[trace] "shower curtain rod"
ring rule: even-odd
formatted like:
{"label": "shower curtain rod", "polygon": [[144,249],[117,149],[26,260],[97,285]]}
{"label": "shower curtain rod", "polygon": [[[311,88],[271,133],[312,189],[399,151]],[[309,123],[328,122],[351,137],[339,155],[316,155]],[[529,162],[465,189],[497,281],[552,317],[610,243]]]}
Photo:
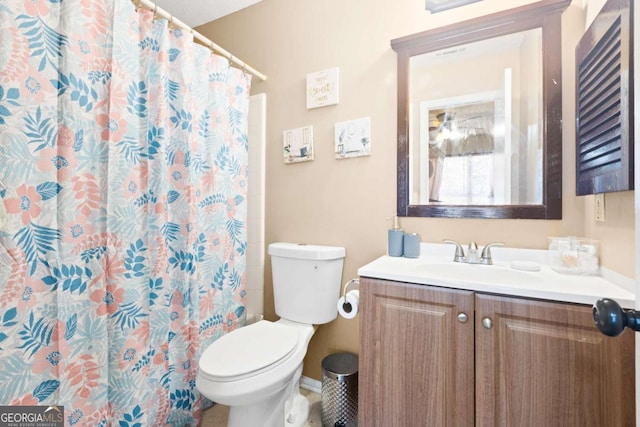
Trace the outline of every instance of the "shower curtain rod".
{"label": "shower curtain rod", "polygon": [[168,19],[170,25],[176,27],[186,30],[192,33],[193,37],[201,42],[212,50],[227,58],[231,62],[235,64],[246,72],[248,72],[263,81],[267,79],[266,75],[260,72],[234,56],[230,53],[194,29],[173,16],[165,10],[159,7],[153,2],[149,0],[131,0],[137,7],[143,7],[154,12],[154,16]]}

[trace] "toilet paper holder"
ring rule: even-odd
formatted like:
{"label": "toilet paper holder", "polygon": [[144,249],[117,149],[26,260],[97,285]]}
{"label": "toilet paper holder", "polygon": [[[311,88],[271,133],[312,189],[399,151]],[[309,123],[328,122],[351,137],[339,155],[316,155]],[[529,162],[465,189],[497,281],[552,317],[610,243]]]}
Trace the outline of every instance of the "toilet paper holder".
{"label": "toilet paper holder", "polygon": [[346,296],[348,291],[348,287],[351,285],[354,285],[358,287],[359,290],[359,278],[353,278],[346,282],[343,287],[343,291],[341,296]]}
{"label": "toilet paper holder", "polygon": [[359,278],[354,278],[345,283],[343,290],[343,295],[337,300],[337,311],[340,316],[346,319],[353,319],[358,314],[359,308],[359,288],[348,290],[351,285],[358,286],[359,284]]}

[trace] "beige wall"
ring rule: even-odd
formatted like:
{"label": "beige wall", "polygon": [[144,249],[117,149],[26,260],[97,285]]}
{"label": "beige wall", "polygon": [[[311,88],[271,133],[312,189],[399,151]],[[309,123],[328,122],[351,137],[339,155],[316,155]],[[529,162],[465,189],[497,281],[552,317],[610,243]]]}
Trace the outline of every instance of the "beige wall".
{"label": "beige wall", "polygon": [[[424,10],[424,0],[378,0],[356,1],[330,0],[265,0],[255,5],[197,29],[268,76],[266,83],[254,79],[252,93],[267,93],[266,210],[266,242],[286,241],[345,246],[347,251],[342,281],[357,276],[357,268],[386,253],[387,221],[396,211],[396,55],[389,45],[391,39],[503,9],[506,3],[513,7],[532,2],[524,0],[488,0],[432,15]],[[402,218],[402,225],[407,231],[420,233],[423,241],[436,242],[448,237],[465,243],[475,239],[480,245],[501,240],[511,247],[547,248],[547,236],[584,235],[601,239],[601,264],[629,276],[634,276],[634,205],[632,192],[606,195],[606,222],[596,224],[593,213],[593,197],[575,197],[574,112],[574,47],[585,26],[587,12],[581,5],[586,2],[575,0],[563,16],[564,154],[563,219],[557,221]],[[320,326],[312,340],[305,363],[304,375],[320,379],[320,362],[324,356],[337,351],[358,351],[358,320],[348,321],[340,318],[329,324]],[[367,116],[371,118],[372,156],[345,160],[334,160],[334,123]],[[340,104],[307,111],[305,100],[306,73],[340,67]],[[282,131],[308,125],[314,128],[315,161],[285,166],[282,156]],[[265,268],[265,316],[275,320],[269,263]]]}

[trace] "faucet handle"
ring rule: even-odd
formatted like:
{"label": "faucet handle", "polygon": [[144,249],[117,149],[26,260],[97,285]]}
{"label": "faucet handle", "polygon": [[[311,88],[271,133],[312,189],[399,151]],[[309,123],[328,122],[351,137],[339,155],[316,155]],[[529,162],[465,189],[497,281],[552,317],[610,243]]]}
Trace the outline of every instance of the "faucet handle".
{"label": "faucet handle", "polygon": [[445,243],[452,244],[456,245],[456,248],[454,258],[454,262],[463,262],[465,261],[465,257],[464,250],[460,244],[456,241],[452,240],[446,240],[446,239],[442,241]]}
{"label": "faucet handle", "polygon": [[504,243],[500,242],[495,242],[493,243],[487,244],[483,249],[481,253],[480,262],[483,264],[488,265],[492,265],[493,263],[490,249],[494,246],[504,246]]}

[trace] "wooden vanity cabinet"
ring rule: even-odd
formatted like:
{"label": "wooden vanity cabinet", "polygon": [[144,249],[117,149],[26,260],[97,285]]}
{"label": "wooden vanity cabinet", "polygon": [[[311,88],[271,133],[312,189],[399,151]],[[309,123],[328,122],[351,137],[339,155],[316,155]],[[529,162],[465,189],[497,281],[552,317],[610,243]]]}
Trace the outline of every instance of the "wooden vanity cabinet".
{"label": "wooden vanity cabinet", "polygon": [[[442,426],[461,427],[474,425],[474,369],[473,358],[474,324],[473,320],[474,300],[473,292],[363,278],[360,282],[360,316],[359,392],[358,425],[365,427],[391,427]],[[468,319],[464,323],[458,320],[458,314],[465,314]]]}
{"label": "wooden vanity cabinet", "polygon": [[593,324],[590,306],[475,293],[467,291],[365,278],[360,283],[361,319],[361,341],[359,379],[359,425],[364,426],[577,426],[635,426],[635,401],[634,334],[627,332],[615,339],[602,335]]}

